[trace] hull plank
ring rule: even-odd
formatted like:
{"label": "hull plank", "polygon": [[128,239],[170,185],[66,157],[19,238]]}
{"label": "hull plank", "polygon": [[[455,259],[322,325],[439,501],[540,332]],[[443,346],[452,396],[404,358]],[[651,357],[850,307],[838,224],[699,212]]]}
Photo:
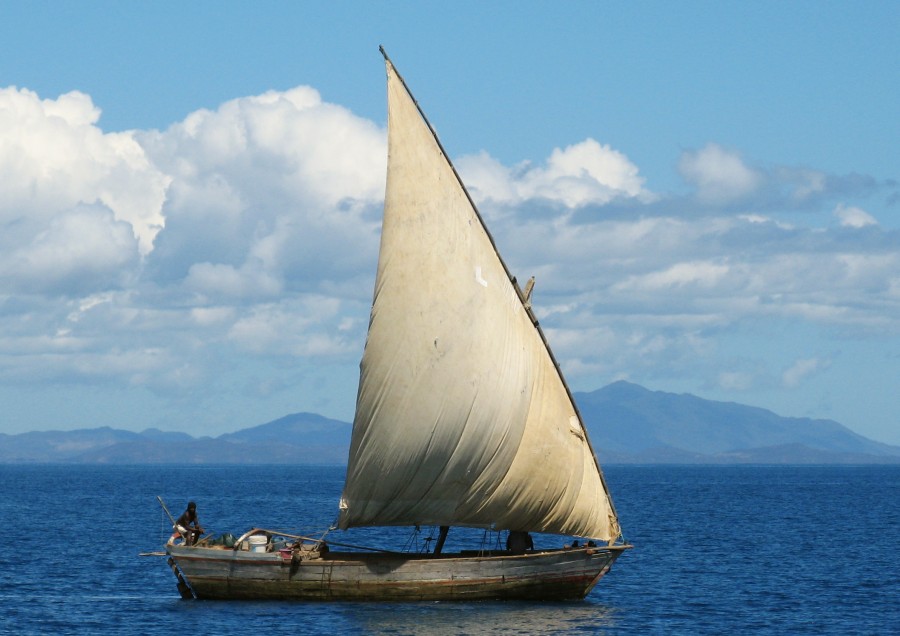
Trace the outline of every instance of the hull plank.
{"label": "hull plank", "polygon": [[449,555],[444,556],[365,554],[333,552],[322,558],[301,561],[282,558],[278,553],[254,553],[217,548],[169,546],[168,550],[196,596],[204,599],[357,600],[362,601],[532,599],[546,600],[582,599],[609,569],[622,550],[614,548],[559,550],[516,555],[469,556]]}

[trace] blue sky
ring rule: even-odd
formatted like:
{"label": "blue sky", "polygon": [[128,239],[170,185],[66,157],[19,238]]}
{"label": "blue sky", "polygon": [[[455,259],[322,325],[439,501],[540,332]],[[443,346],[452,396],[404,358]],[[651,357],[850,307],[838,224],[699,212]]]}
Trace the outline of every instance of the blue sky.
{"label": "blue sky", "polygon": [[107,426],[137,430],[152,427],[213,436],[303,410],[351,420],[375,266],[385,161],[383,44],[432,121],[475,198],[512,270],[521,278],[536,275],[535,307],[574,390],[586,392],[622,378],[656,389],[761,406],[785,415],[834,419],[876,440],[900,445],[900,184],[900,9],[895,2],[365,3],[82,3],[0,2],[0,197],[0,433]]}

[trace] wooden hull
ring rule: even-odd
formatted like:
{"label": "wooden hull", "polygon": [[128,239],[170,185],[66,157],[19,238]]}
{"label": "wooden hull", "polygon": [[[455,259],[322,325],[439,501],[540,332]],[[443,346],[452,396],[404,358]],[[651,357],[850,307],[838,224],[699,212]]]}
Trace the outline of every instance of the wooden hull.
{"label": "wooden hull", "polygon": [[286,558],[276,552],[254,552],[213,547],[170,546],[167,550],[196,597],[203,599],[243,599],[399,601],[518,599],[555,600],[584,598],[621,553],[622,547],[584,548],[536,552],[520,555],[497,553],[490,555],[447,554],[439,556],[333,552],[316,559],[302,560]]}

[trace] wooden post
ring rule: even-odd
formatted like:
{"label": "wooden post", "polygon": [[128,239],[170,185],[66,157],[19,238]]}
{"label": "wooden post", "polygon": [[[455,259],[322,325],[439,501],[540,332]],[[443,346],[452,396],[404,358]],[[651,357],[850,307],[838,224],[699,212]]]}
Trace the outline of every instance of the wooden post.
{"label": "wooden post", "polygon": [[434,555],[439,555],[441,552],[446,538],[449,530],[449,526],[440,526],[440,530],[439,535],[437,542],[435,546]]}

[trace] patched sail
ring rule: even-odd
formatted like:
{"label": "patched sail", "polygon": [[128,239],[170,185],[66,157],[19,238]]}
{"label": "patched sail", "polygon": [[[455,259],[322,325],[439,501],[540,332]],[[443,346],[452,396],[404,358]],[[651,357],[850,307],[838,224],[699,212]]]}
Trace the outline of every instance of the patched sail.
{"label": "patched sail", "polygon": [[612,503],[576,409],[551,356],[465,190],[437,140],[391,62],[387,60],[389,150],[385,206],[379,260],[367,342],[363,356],[346,481],[341,504],[339,527],[374,525],[458,525],[572,534],[612,542],[620,535]]}

